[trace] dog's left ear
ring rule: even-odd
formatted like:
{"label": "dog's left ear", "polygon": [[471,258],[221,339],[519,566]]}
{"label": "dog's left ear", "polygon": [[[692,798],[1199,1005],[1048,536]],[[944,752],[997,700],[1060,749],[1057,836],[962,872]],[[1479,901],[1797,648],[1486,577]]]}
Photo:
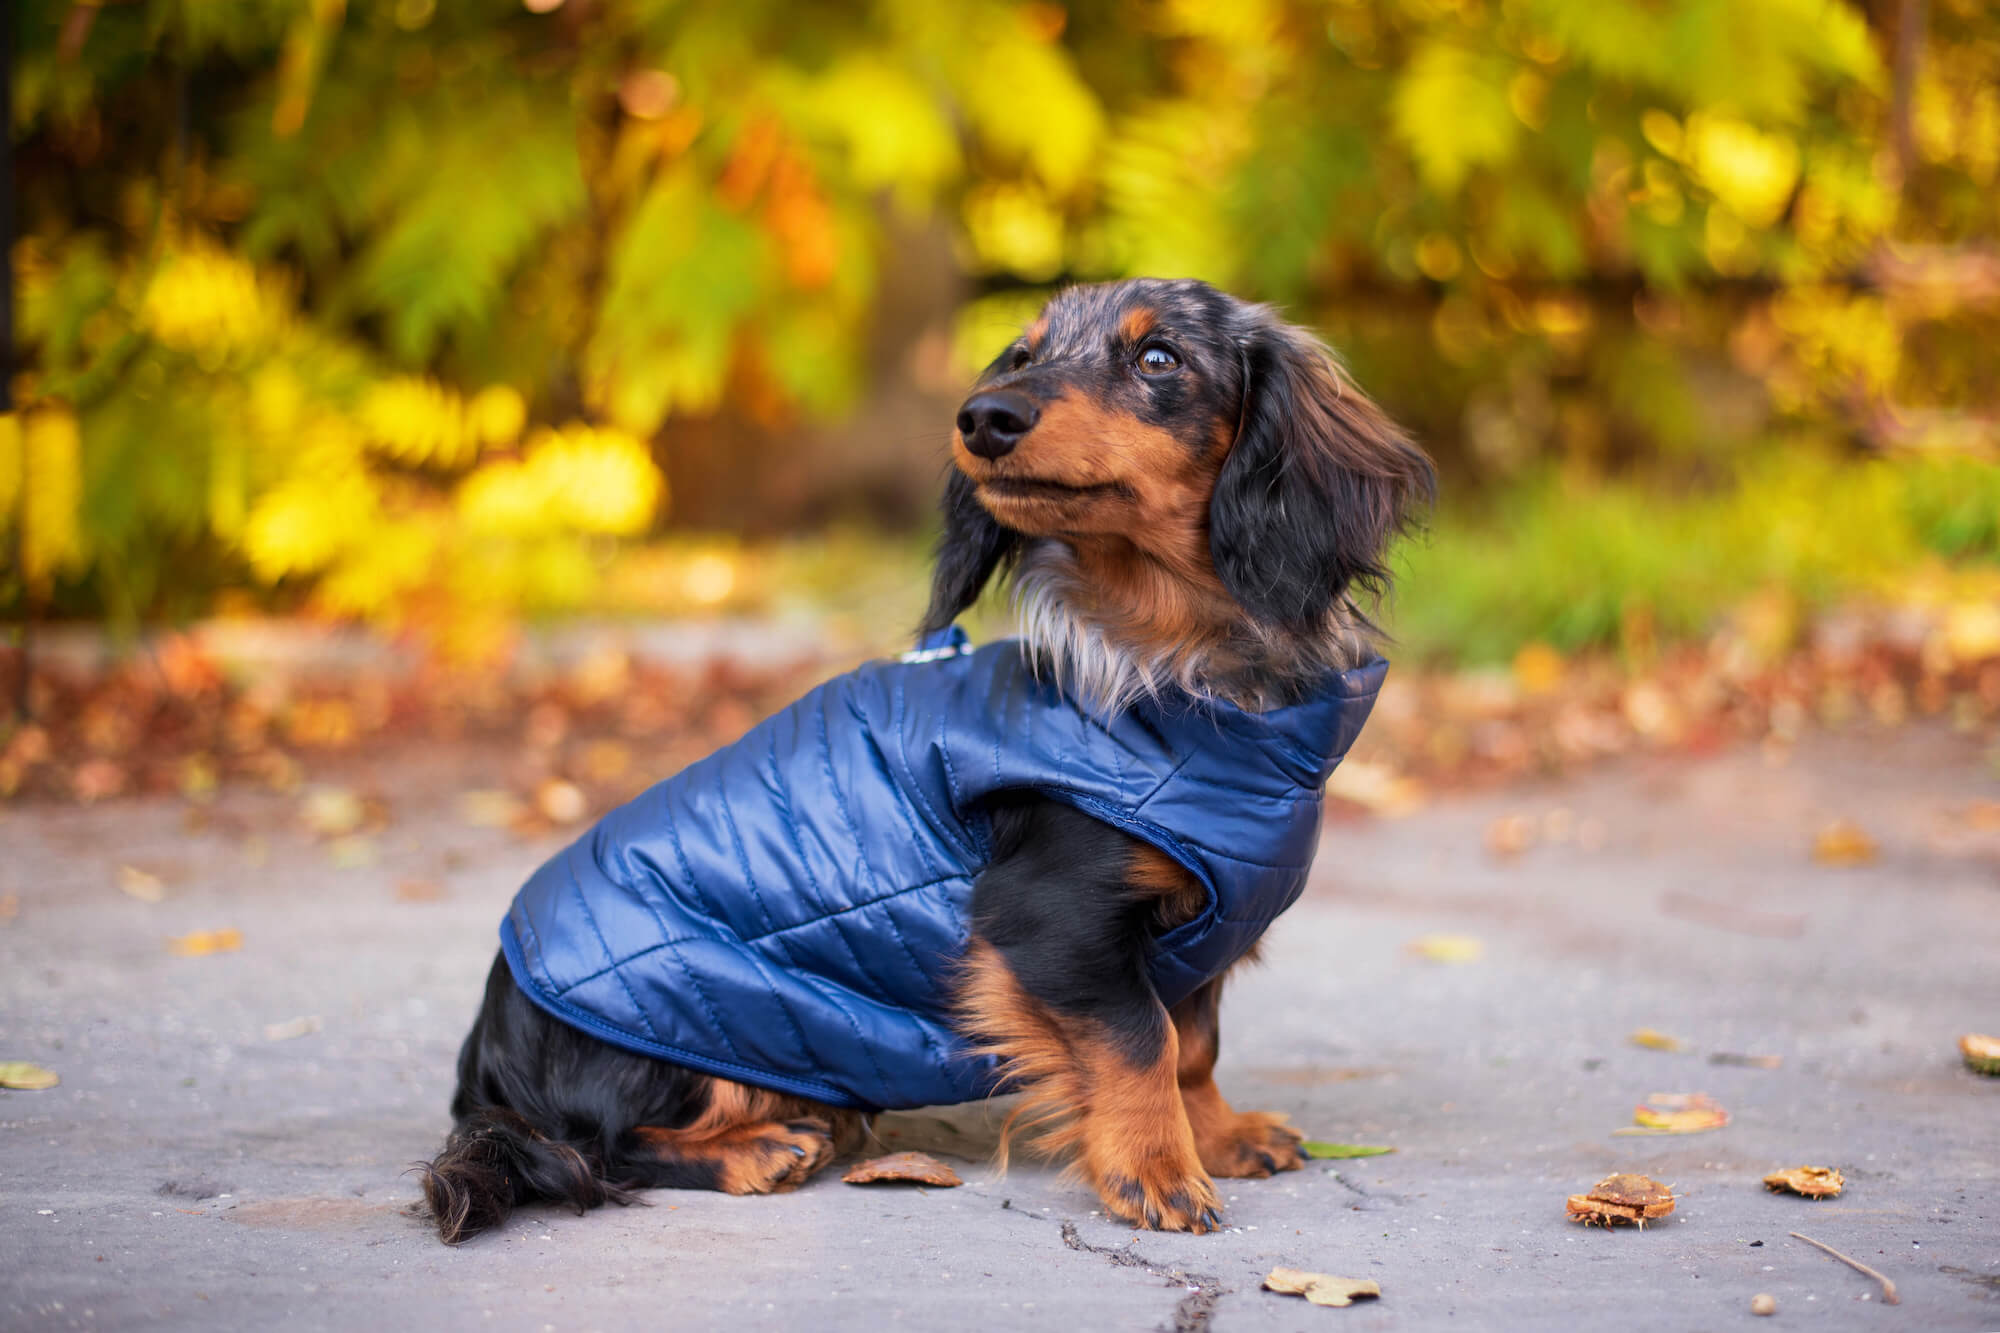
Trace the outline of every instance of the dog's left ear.
{"label": "dog's left ear", "polygon": [[930,602],[919,630],[924,635],[946,630],[960,613],[975,602],[994,572],[1017,552],[1019,534],[1002,526],[979,504],[973,482],[952,466],[942,503],[943,529],[937,551]]}
{"label": "dog's left ear", "polygon": [[1249,335],[1242,347],[1244,381],[1241,426],[1214,488],[1210,512],[1210,550],[1217,572],[1231,595],[1257,618],[1295,632],[1321,629],[1330,611],[1356,587],[1380,597],[1388,588],[1387,548],[1394,538],[1411,527],[1435,493],[1435,472],[1429,458],[1345,377],[1329,350],[1303,331],[1271,321]]}

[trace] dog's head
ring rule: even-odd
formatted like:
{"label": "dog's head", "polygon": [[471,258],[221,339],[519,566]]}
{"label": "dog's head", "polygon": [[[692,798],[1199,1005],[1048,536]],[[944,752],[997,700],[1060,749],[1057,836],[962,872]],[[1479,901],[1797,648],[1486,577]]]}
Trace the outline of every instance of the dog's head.
{"label": "dog's head", "polygon": [[1345,376],[1323,344],[1268,311],[1194,281],[1137,280],[1065,290],[985,372],[957,415],[945,526],[925,628],[940,629],[973,602],[995,571],[1014,561],[1037,589],[1023,627],[1062,666],[1084,646],[1131,669],[1114,695],[1165,683],[1268,700],[1354,652],[1339,647],[1367,624],[1353,598],[1387,589],[1386,549],[1434,487],[1430,461]]}

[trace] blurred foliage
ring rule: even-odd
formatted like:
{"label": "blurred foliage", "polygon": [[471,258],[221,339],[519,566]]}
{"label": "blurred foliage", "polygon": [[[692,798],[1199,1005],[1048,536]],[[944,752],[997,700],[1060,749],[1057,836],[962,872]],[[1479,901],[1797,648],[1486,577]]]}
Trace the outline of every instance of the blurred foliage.
{"label": "blurred foliage", "polygon": [[[0,603],[135,620],[207,610],[219,588],[431,633],[477,656],[516,614],[596,605],[621,539],[658,531],[678,422],[727,409],[776,430],[850,409],[874,372],[863,352],[900,227],[947,226],[974,289],[955,326],[962,371],[992,354],[1052,283],[1143,273],[1200,275],[1318,324],[1472,490],[1505,490],[1498,522],[1552,636],[1614,642],[1633,605],[1678,626],[1745,586],[1822,571],[1762,525],[1817,527],[1828,549],[1908,534],[1913,548],[1990,559],[2000,521],[1989,476],[2000,308],[2000,13],[1975,0],[1424,0],[1180,0],[807,6],[763,0],[236,0],[20,1],[11,113],[24,232],[14,251],[26,360],[0,440],[0,510],[12,549]],[[1438,625],[1476,637],[1481,568],[1499,569],[1477,523],[1415,556]],[[1746,442],[1805,433],[1872,456],[1952,458],[1888,474],[1797,447],[1746,463]],[[1663,479],[1721,486],[1715,501],[1657,499]],[[1825,559],[1889,562],[1893,544]],[[1695,563],[1638,559],[1666,542]]]}

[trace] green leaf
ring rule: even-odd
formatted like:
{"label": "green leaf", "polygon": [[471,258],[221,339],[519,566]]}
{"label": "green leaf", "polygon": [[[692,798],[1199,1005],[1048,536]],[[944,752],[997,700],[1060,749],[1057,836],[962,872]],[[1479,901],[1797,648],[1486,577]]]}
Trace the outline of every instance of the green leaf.
{"label": "green leaf", "polygon": [[1394,1147],[1315,1141],[1308,1140],[1301,1144],[1302,1149],[1313,1159],[1356,1159],[1389,1154],[1397,1151]]}

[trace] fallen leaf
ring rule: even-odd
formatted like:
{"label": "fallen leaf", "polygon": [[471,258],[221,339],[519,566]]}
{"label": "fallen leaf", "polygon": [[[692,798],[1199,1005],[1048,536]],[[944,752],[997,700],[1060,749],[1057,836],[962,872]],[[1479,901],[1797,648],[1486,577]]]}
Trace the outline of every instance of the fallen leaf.
{"label": "fallen leaf", "polygon": [[1328,796],[1359,805],[1375,814],[1392,818],[1412,813],[1423,806],[1427,795],[1423,784],[1417,780],[1400,774],[1387,764],[1350,760],[1337,767],[1329,779],[1325,789]]}
{"label": "fallen leaf", "polygon": [[30,1091],[44,1090],[57,1086],[60,1080],[55,1072],[31,1063],[17,1062],[0,1062],[0,1088]]}
{"label": "fallen leaf", "polygon": [[395,896],[398,901],[413,902],[428,902],[441,901],[447,897],[446,887],[436,880],[417,878],[400,880],[395,891]]}
{"label": "fallen leaf", "polygon": [[0,924],[8,923],[18,916],[20,909],[20,900],[18,894],[9,893],[0,896]]}
{"label": "fallen leaf", "polygon": [[1489,854],[1505,859],[1516,857],[1532,847],[1536,838],[1536,823],[1531,817],[1524,815],[1510,815],[1494,819],[1487,827],[1484,837],[1484,844]]}
{"label": "fallen leaf", "polygon": [[263,1029],[263,1036],[268,1041],[278,1041],[295,1039],[321,1031],[323,1022],[319,1016],[303,1016],[282,1022],[265,1025]]}
{"label": "fallen leaf", "polygon": [[1330,1142],[1309,1140],[1299,1144],[1309,1157],[1319,1159],[1350,1159],[1372,1157],[1396,1152],[1395,1147]]}
{"label": "fallen leaf", "polygon": [[1375,1281],[1340,1277],[1281,1267],[1273,1269],[1266,1277],[1263,1284],[1266,1289],[1283,1294],[1302,1295],[1313,1304],[1331,1307],[1346,1307],[1357,1298],[1380,1298],[1380,1286]]}
{"label": "fallen leaf", "polygon": [[1624,1135],[1653,1133],[1662,1134],[1692,1134],[1721,1128],[1729,1123],[1729,1115],[1721,1106],[1703,1093],[1683,1094],[1654,1093],[1635,1109],[1634,1118],[1637,1128],[1627,1128],[1613,1132]]}
{"label": "fallen leaf", "polygon": [[1544,642],[1536,641],[1527,644],[1517,651],[1512,662],[1513,677],[1524,693],[1532,696],[1552,693],[1562,684],[1566,667],[1565,660],[1558,650]]}
{"label": "fallen leaf", "polygon": [[164,901],[166,895],[164,882],[159,876],[131,865],[119,865],[117,873],[117,885],[122,892],[133,898],[146,903],[158,903]]}
{"label": "fallen leaf", "polygon": [[588,799],[578,786],[562,779],[549,778],[537,785],[534,795],[535,806],[552,824],[564,825],[579,822],[589,813]]}
{"label": "fallen leaf", "polygon": [[300,804],[300,820],[309,831],[322,838],[336,838],[351,834],[360,829],[367,816],[366,804],[358,794],[346,787],[317,786],[308,790]]}
{"label": "fallen leaf", "polygon": [[1668,1216],[1675,1210],[1676,1200],[1670,1187],[1643,1175],[1619,1173],[1600,1180],[1588,1193],[1567,1196],[1568,1220],[1608,1227],[1628,1223],[1643,1227],[1645,1221]]}
{"label": "fallen leaf", "polygon": [[374,840],[366,836],[355,834],[334,838],[327,846],[328,860],[337,869],[357,869],[371,867],[377,860],[377,850]]}
{"label": "fallen leaf", "polygon": [[1839,819],[1823,827],[1815,837],[1812,852],[1813,859],[1819,864],[1831,867],[1848,867],[1873,863],[1879,856],[1879,845],[1858,825],[1849,819]]}
{"label": "fallen leaf", "polygon": [[77,800],[85,804],[121,794],[128,784],[129,776],[124,768],[111,760],[100,758],[89,760],[78,766],[72,776],[72,791]]}
{"label": "fallen leaf", "polygon": [[1836,1197],[1844,1188],[1844,1176],[1836,1169],[1827,1167],[1801,1166],[1771,1172],[1763,1177],[1763,1185],[1775,1192],[1789,1192],[1810,1198]]}
{"label": "fallen leaf", "polygon": [[862,1184],[893,1182],[905,1182],[945,1187],[959,1186],[963,1182],[953,1169],[935,1157],[919,1152],[903,1152],[887,1155],[859,1163],[848,1169],[842,1178],[845,1183]]}
{"label": "fallen leaf", "polygon": [[1707,1059],[1711,1065],[1746,1067],[1765,1069],[1777,1069],[1783,1066],[1783,1057],[1779,1055],[1748,1054],[1729,1052],[1713,1052]]}
{"label": "fallen leaf", "polygon": [[486,828],[508,828],[527,812],[527,806],[510,792],[498,789],[476,789],[462,792],[458,799],[460,817],[469,826]]}
{"label": "fallen leaf", "polygon": [[2000,1038],[1981,1034],[1966,1034],[1960,1038],[1959,1046],[1966,1064],[1973,1072],[1988,1076],[2000,1076]]}
{"label": "fallen leaf", "polygon": [[1476,961],[1483,955],[1484,944],[1479,938],[1465,935],[1438,934],[1422,936],[1410,942],[1408,952],[1432,962],[1455,964]]}
{"label": "fallen leaf", "polygon": [[195,932],[168,940],[169,951],[178,956],[189,957],[236,951],[241,948],[243,940],[242,932],[234,927],[219,930]]}
{"label": "fallen leaf", "polygon": [[1630,1033],[1627,1040],[1632,1044],[1648,1049],[1673,1053],[1677,1053],[1686,1050],[1686,1043],[1680,1039],[1650,1028],[1643,1028]]}

